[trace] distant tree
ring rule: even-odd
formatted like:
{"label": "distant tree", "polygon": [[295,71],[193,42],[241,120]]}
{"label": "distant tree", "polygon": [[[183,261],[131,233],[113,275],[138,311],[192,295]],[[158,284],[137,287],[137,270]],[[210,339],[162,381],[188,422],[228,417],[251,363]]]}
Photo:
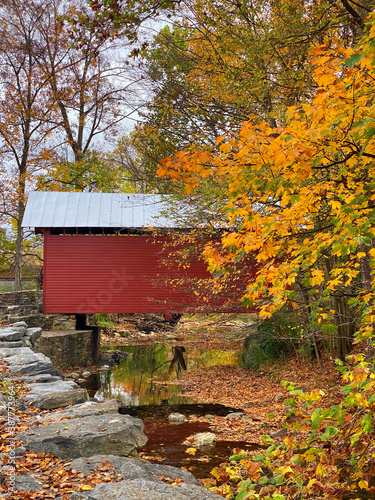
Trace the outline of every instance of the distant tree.
{"label": "distant tree", "polygon": [[120,39],[98,37],[93,27],[86,24],[69,22],[68,17],[85,17],[94,19],[94,15],[84,2],[72,0],[62,3],[55,0],[10,0],[0,5],[0,72],[1,76],[0,93],[0,178],[2,202],[1,212],[2,218],[15,220],[17,224],[15,258],[15,289],[21,289],[23,232],[21,226],[28,189],[35,186],[38,176],[43,175],[40,188],[59,184],[67,189],[104,189],[105,181],[113,188],[115,180],[113,168],[103,162],[93,148],[94,140],[99,138],[103,142],[114,137],[118,127],[129,111],[128,103],[137,101],[136,80],[121,50],[126,48],[129,56],[129,43]]}
{"label": "distant tree", "polygon": [[0,4],[0,73],[1,77],[0,94],[0,159],[2,204],[1,209],[2,217],[9,218],[16,223],[15,264],[15,290],[21,290],[23,230],[21,226],[25,205],[27,185],[33,182],[45,163],[46,153],[45,144],[54,126],[50,119],[54,113],[54,106],[50,98],[47,80],[42,77],[35,53],[40,50],[39,26],[44,14],[44,5],[14,0]]}
{"label": "distant tree", "polygon": [[39,176],[37,183],[37,188],[41,190],[65,191],[106,192],[118,192],[130,190],[130,184],[128,181],[128,173],[124,166],[119,163],[112,160],[112,155],[92,150],[88,150],[80,160],[70,162],[66,161],[57,162],[47,173]]}
{"label": "distant tree", "polygon": [[[48,8],[39,27],[43,49],[35,56],[41,71],[48,83],[50,94],[56,108],[56,112],[54,124],[61,135],[61,142],[65,146],[59,158],[59,165],[66,161],[66,167],[83,161],[87,167],[90,163],[94,166],[92,147],[95,139],[112,141],[118,130],[118,126],[128,115],[137,101],[137,82],[141,78],[133,73],[128,58],[130,50],[129,43],[119,38],[112,42],[97,36],[93,28],[83,24],[68,23],[64,18],[70,15],[81,16],[94,20],[92,13],[83,2],[72,0],[62,5],[56,0],[49,0]],[[71,177],[77,190],[82,189],[77,167]]]}

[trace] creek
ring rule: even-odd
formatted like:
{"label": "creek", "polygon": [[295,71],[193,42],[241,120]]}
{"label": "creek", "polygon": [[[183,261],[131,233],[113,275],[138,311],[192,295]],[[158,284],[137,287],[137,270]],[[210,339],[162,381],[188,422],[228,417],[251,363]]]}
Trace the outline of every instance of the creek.
{"label": "creek", "polygon": [[[249,449],[250,445],[244,442],[216,441],[213,446],[195,450],[195,455],[188,454],[187,449],[192,446],[183,442],[190,436],[197,433],[210,431],[210,415],[223,416],[240,410],[218,404],[202,404],[184,395],[179,379],[184,371],[218,365],[230,365],[239,364],[238,356],[231,351],[208,350],[178,346],[173,347],[162,344],[152,345],[120,346],[111,346],[109,351],[115,351],[126,358],[120,360],[119,363],[96,375],[92,375],[87,381],[85,386],[91,395],[99,400],[115,398],[121,402],[120,413],[132,415],[142,419],[144,423],[144,431],[148,438],[147,445],[138,451],[151,461],[161,461],[165,464],[188,469],[198,478],[208,477],[211,470],[229,457],[235,448]],[[186,416],[208,416],[204,422],[169,423],[168,414],[179,412]]]}

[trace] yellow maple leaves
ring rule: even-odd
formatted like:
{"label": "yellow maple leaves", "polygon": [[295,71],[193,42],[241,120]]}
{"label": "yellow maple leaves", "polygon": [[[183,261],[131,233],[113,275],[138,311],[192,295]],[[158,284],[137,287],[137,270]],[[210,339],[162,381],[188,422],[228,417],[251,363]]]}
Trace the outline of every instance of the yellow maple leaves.
{"label": "yellow maple leaves", "polygon": [[[310,100],[287,110],[284,123],[276,128],[259,119],[246,121],[238,131],[219,136],[212,151],[187,151],[165,160],[159,170],[159,175],[168,176],[173,180],[183,180],[186,194],[192,192],[205,178],[213,176],[227,186],[228,199],[222,209],[228,231],[223,238],[221,247],[207,245],[204,255],[212,271],[224,268],[230,259],[237,260],[250,252],[261,265],[253,282],[247,284],[246,298],[260,304],[261,315],[267,316],[289,301],[290,289],[304,286],[309,291],[311,303],[320,301],[319,308],[334,309],[338,304],[323,300],[324,290],[330,295],[346,293],[355,300],[359,311],[373,300],[361,288],[361,276],[363,261],[368,255],[373,260],[375,256],[371,243],[374,235],[375,147],[375,98],[373,83],[375,76],[373,39],[375,35],[375,17],[372,16],[369,30],[356,50],[326,43],[314,49],[311,60],[315,67],[314,77],[317,87]],[[363,320],[363,330],[374,315],[367,312]]]}

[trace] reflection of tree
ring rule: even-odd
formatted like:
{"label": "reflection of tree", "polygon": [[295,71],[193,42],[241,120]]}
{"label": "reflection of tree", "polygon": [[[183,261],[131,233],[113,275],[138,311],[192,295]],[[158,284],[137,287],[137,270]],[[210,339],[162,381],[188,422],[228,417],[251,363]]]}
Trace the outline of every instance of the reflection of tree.
{"label": "reflection of tree", "polygon": [[172,353],[168,346],[158,344],[150,346],[128,346],[124,349],[132,355],[128,358],[120,361],[119,365],[113,369],[109,377],[103,381],[101,393],[105,393],[106,397],[116,396],[129,405],[158,404],[167,401],[174,404],[178,404],[185,401],[185,397],[177,395],[180,391],[179,385],[165,385],[156,383],[160,381],[169,381],[173,380],[180,375],[182,369],[186,369],[186,364],[183,355],[185,351],[183,347],[173,348]]}
{"label": "reflection of tree", "polygon": [[186,370],[187,368],[186,363],[184,358],[185,348],[182,346],[176,346],[173,348],[174,354],[172,361],[170,365],[169,370],[170,371],[172,370],[174,365],[176,365],[177,373],[177,378],[180,378],[181,374],[181,370]]}
{"label": "reflection of tree", "polygon": [[123,349],[132,355],[120,361],[119,365],[109,373],[101,377],[102,387],[98,395],[104,395],[108,398],[115,397],[120,399],[125,405],[158,405],[168,402],[168,404],[181,404],[186,402],[184,396],[180,395],[180,388],[178,384],[163,384],[158,382],[172,381],[181,377],[182,371],[187,369],[187,354],[189,361],[189,368],[201,368],[220,364],[225,365],[231,365],[236,364],[237,356],[233,352],[198,349],[186,352],[184,346],[175,346],[171,348],[165,345],[158,344],[150,346],[127,346]]}
{"label": "reflection of tree", "polygon": [[173,367],[176,366],[177,379],[181,377],[181,369],[186,370],[187,368],[183,353],[187,350],[182,346],[176,346],[172,348],[172,352],[174,353],[172,361],[168,360],[164,362],[159,366],[152,371],[151,375],[157,371],[165,365],[169,363],[168,375],[171,375],[173,371]]}

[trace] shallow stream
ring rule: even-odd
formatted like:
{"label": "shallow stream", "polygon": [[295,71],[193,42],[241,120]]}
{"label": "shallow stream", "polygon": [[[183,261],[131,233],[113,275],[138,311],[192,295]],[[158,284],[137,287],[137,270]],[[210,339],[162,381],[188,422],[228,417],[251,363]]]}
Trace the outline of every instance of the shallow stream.
{"label": "shallow stream", "polygon": [[[224,416],[240,410],[220,405],[199,404],[191,398],[184,396],[179,379],[185,369],[202,368],[217,365],[236,365],[239,359],[235,353],[226,351],[197,349],[181,346],[173,347],[161,344],[143,346],[113,346],[109,349],[127,357],[108,369],[90,377],[87,382],[86,387],[92,396],[99,400],[115,398],[121,401],[120,413],[132,415],[142,419],[145,427],[144,431],[148,438],[148,444],[138,451],[151,460],[162,461],[164,464],[187,468],[198,478],[208,477],[212,468],[228,458],[234,448],[249,448],[248,443],[240,442],[218,441],[212,446],[197,450],[195,455],[188,454],[186,450],[193,445],[184,444],[185,439],[196,433],[210,432],[209,415]],[[168,422],[168,414],[178,412],[184,415],[208,416],[207,422],[187,422],[176,424]]]}

